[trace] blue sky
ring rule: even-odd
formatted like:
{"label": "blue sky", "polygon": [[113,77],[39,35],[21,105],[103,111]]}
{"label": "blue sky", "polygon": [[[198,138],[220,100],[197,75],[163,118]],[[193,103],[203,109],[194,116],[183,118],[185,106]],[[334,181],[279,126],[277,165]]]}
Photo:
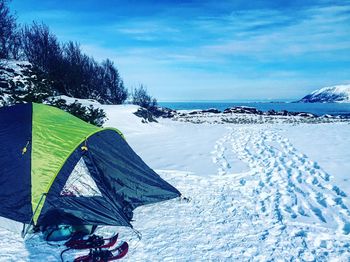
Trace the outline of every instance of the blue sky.
{"label": "blue sky", "polygon": [[263,1],[232,0],[160,1],[130,0],[126,1],[98,0],[13,0],[10,7],[17,12],[19,23],[30,23],[34,20],[46,22],[61,41],[73,40],[79,42],[84,50],[98,60],[110,58],[115,62],[128,88],[132,88],[144,83],[152,95],[163,101],[206,100],[292,100],[298,98],[315,89],[330,85],[350,83],[350,1],[267,0]]}

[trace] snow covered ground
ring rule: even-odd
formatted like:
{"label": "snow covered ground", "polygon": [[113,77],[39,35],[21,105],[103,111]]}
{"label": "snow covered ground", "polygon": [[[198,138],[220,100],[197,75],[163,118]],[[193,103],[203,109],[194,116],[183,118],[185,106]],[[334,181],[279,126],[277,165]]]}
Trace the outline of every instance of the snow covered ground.
{"label": "snow covered ground", "polygon": [[[116,231],[120,232],[120,238],[130,242],[130,250],[124,261],[286,261],[349,261],[350,253],[350,189],[348,172],[350,171],[350,125],[346,123],[316,124],[248,124],[244,125],[230,124],[199,124],[185,123],[164,119],[157,123],[142,124],[139,118],[131,113],[138,108],[134,106],[103,106],[109,118],[105,125],[119,128],[124,133],[127,140],[137,153],[166,180],[179,189],[190,201],[177,199],[136,209],[133,225],[143,235],[140,241],[129,228],[100,228],[100,233],[109,235]],[[49,245],[40,240],[40,236],[34,236],[24,242],[19,235],[0,228],[0,261],[57,261],[62,248]],[[64,257],[71,258],[77,253],[72,252]]]}

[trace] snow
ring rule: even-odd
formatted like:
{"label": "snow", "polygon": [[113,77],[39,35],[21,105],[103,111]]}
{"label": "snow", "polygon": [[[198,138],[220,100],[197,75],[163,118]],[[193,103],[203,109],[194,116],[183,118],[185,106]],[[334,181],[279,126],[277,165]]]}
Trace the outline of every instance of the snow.
{"label": "snow", "polygon": [[326,87],[322,88],[318,90],[313,91],[312,94],[315,95],[317,95],[326,92],[341,93],[347,93],[345,94],[350,95],[350,85],[336,85],[338,86]]}
{"label": "snow", "polygon": [[[310,261],[347,261],[350,256],[350,190],[347,173],[350,167],[350,126],[348,122],[312,124],[265,123],[261,124],[222,124],[208,123],[196,124],[165,119],[159,119],[159,123],[142,123],[140,119],[133,114],[139,107],[130,105],[111,106],[100,105],[106,112],[109,119],[105,125],[118,128],[123,132],[128,142],[139,155],[167,181],[179,189],[187,199],[176,199],[135,209],[133,225],[142,235],[142,240],[138,239],[134,231],[128,228],[103,227],[97,232],[107,236],[120,231],[120,239],[128,241],[130,245],[130,250],[124,261],[260,261],[281,260]],[[2,254],[0,261],[58,261],[60,252],[64,248],[47,245],[38,235],[33,235],[24,242],[18,234],[0,228],[0,249]],[[64,257],[69,258],[81,253],[70,251]]]}
{"label": "snow", "polygon": [[289,128],[285,134],[290,139],[294,146],[306,154],[312,159],[318,163],[330,174],[334,177],[335,183],[342,186],[343,190],[350,196],[349,170],[350,170],[349,152],[350,138],[350,126],[347,124],[332,124],[330,125],[306,125]]}
{"label": "snow", "polygon": [[[127,132],[135,135],[140,133],[147,132],[152,132],[157,130],[158,126],[154,124],[145,125],[140,118],[133,114],[139,109],[139,106],[133,105],[101,105],[100,107],[105,111],[108,118],[104,126],[109,127],[113,127],[117,128],[124,133]],[[158,127],[161,128],[161,126]]]}
{"label": "snow", "polygon": [[25,93],[36,85],[37,76],[32,74],[32,67],[30,63],[25,61],[10,60],[6,60],[0,59],[0,82],[2,82],[0,89],[0,93],[2,93],[0,100],[0,106],[10,104],[17,100],[14,95],[14,91],[19,92],[17,95],[21,98],[24,98],[26,94]]}
{"label": "snow", "polygon": [[350,84],[346,84],[344,85],[338,85],[329,87],[325,87],[314,91],[310,94],[304,97],[301,101],[304,102],[333,102],[346,103],[350,103]]}
{"label": "snow", "polygon": [[7,66],[5,67],[11,68],[17,72],[18,73],[19,73],[23,70],[23,66],[31,66],[31,64],[27,61],[12,60],[4,59],[0,59],[0,64]]}
{"label": "snow", "polygon": [[77,102],[79,103],[83,106],[89,106],[91,105],[96,106],[100,106],[101,104],[97,101],[93,99],[83,99],[75,98],[64,95],[59,95],[61,96],[54,96],[47,99],[52,99],[56,100],[60,99],[65,100],[67,104],[74,104],[72,103]]}

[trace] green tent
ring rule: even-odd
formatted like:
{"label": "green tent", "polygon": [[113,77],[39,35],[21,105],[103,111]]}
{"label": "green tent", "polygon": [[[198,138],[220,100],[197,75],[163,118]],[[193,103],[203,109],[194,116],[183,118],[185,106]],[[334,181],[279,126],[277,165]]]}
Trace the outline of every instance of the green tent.
{"label": "green tent", "polygon": [[179,191],[165,181],[142,161],[127,143],[119,130],[111,128],[100,128],[87,123],[57,108],[41,104],[30,103],[0,108],[0,216],[26,224],[35,225],[55,225],[59,224],[78,225],[104,225],[131,226],[132,212],[136,207],[174,198],[180,195]]}

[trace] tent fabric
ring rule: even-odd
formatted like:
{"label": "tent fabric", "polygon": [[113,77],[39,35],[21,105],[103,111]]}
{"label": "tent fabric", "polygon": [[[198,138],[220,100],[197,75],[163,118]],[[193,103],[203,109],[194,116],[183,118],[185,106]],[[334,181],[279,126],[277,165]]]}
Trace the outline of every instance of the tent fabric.
{"label": "tent fabric", "polygon": [[166,182],[148,166],[144,162],[120,136],[110,130],[106,130],[97,133],[89,139],[89,151],[99,172],[103,174],[104,184],[108,185],[110,192],[116,192],[120,195],[130,204],[133,209],[141,205],[149,204],[173,198],[181,194],[175,188]]}
{"label": "tent fabric", "polygon": [[82,121],[74,116],[54,107],[41,104],[33,104],[33,123],[32,146],[32,169],[31,180],[32,186],[32,208],[34,213],[34,221],[36,222],[44,201],[39,202],[43,194],[47,193],[54,179],[67,158],[83,140],[91,134],[102,129]]}
{"label": "tent fabric", "polygon": [[174,198],[180,195],[179,191],[165,181],[142,161],[127,143],[119,130],[95,127],[61,110],[45,105],[35,103],[9,107],[0,109],[0,216],[24,223],[31,223],[41,225],[63,224],[80,225],[104,225],[131,226],[132,212],[138,206],[157,202]]}
{"label": "tent fabric", "polygon": [[[97,223],[96,219],[101,220],[100,223],[107,225],[131,226],[129,222],[132,218],[132,210],[141,205],[149,204],[173,198],[179,196],[180,192],[163,180],[151,169],[142,160],[131,148],[121,136],[112,130],[104,130],[93,135],[86,141],[87,151],[82,151],[79,147],[69,158],[53,184],[47,196],[45,207],[42,212],[38,222],[45,225],[52,215],[47,215],[48,210],[52,210],[56,207],[61,207],[55,209],[68,213],[80,212],[80,210],[85,210],[84,216],[80,223],[86,224]],[[86,198],[74,196],[55,197],[60,194],[76,165],[82,157],[103,197],[91,197],[88,202]],[[104,217],[103,222],[97,215],[102,211],[102,213],[115,214],[110,217]],[[89,204],[89,211],[83,206]]]}
{"label": "tent fabric", "polygon": [[[103,174],[99,175],[88,155],[89,151],[82,151],[78,148],[68,160],[58,175],[55,181],[52,185],[47,195],[46,200],[38,220],[38,224],[43,225],[48,225],[52,223],[61,224],[67,224],[78,225],[83,224],[88,225],[93,224],[106,225],[127,226],[132,227],[128,219],[124,214],[121,203],[123,200],[116,194],[110,199],[104,190],[105,186],[99,177],[104,175]],[[81,157],[83,157],[86,164],[102,196],[87,197],[65,196],[56,197],[59,195],[67,181],[71,172]]]}
{"label": "tent fabric", "polygon": [[[31,200],[31,144],[31,125],[32,117],[30,104],[24,104],[13,107],[6,107],[0,108],[0,215],[13,220],[24,223],[29,223],[32,215]],[[22,154],[24,148],[27,148],[26,153]]]}

